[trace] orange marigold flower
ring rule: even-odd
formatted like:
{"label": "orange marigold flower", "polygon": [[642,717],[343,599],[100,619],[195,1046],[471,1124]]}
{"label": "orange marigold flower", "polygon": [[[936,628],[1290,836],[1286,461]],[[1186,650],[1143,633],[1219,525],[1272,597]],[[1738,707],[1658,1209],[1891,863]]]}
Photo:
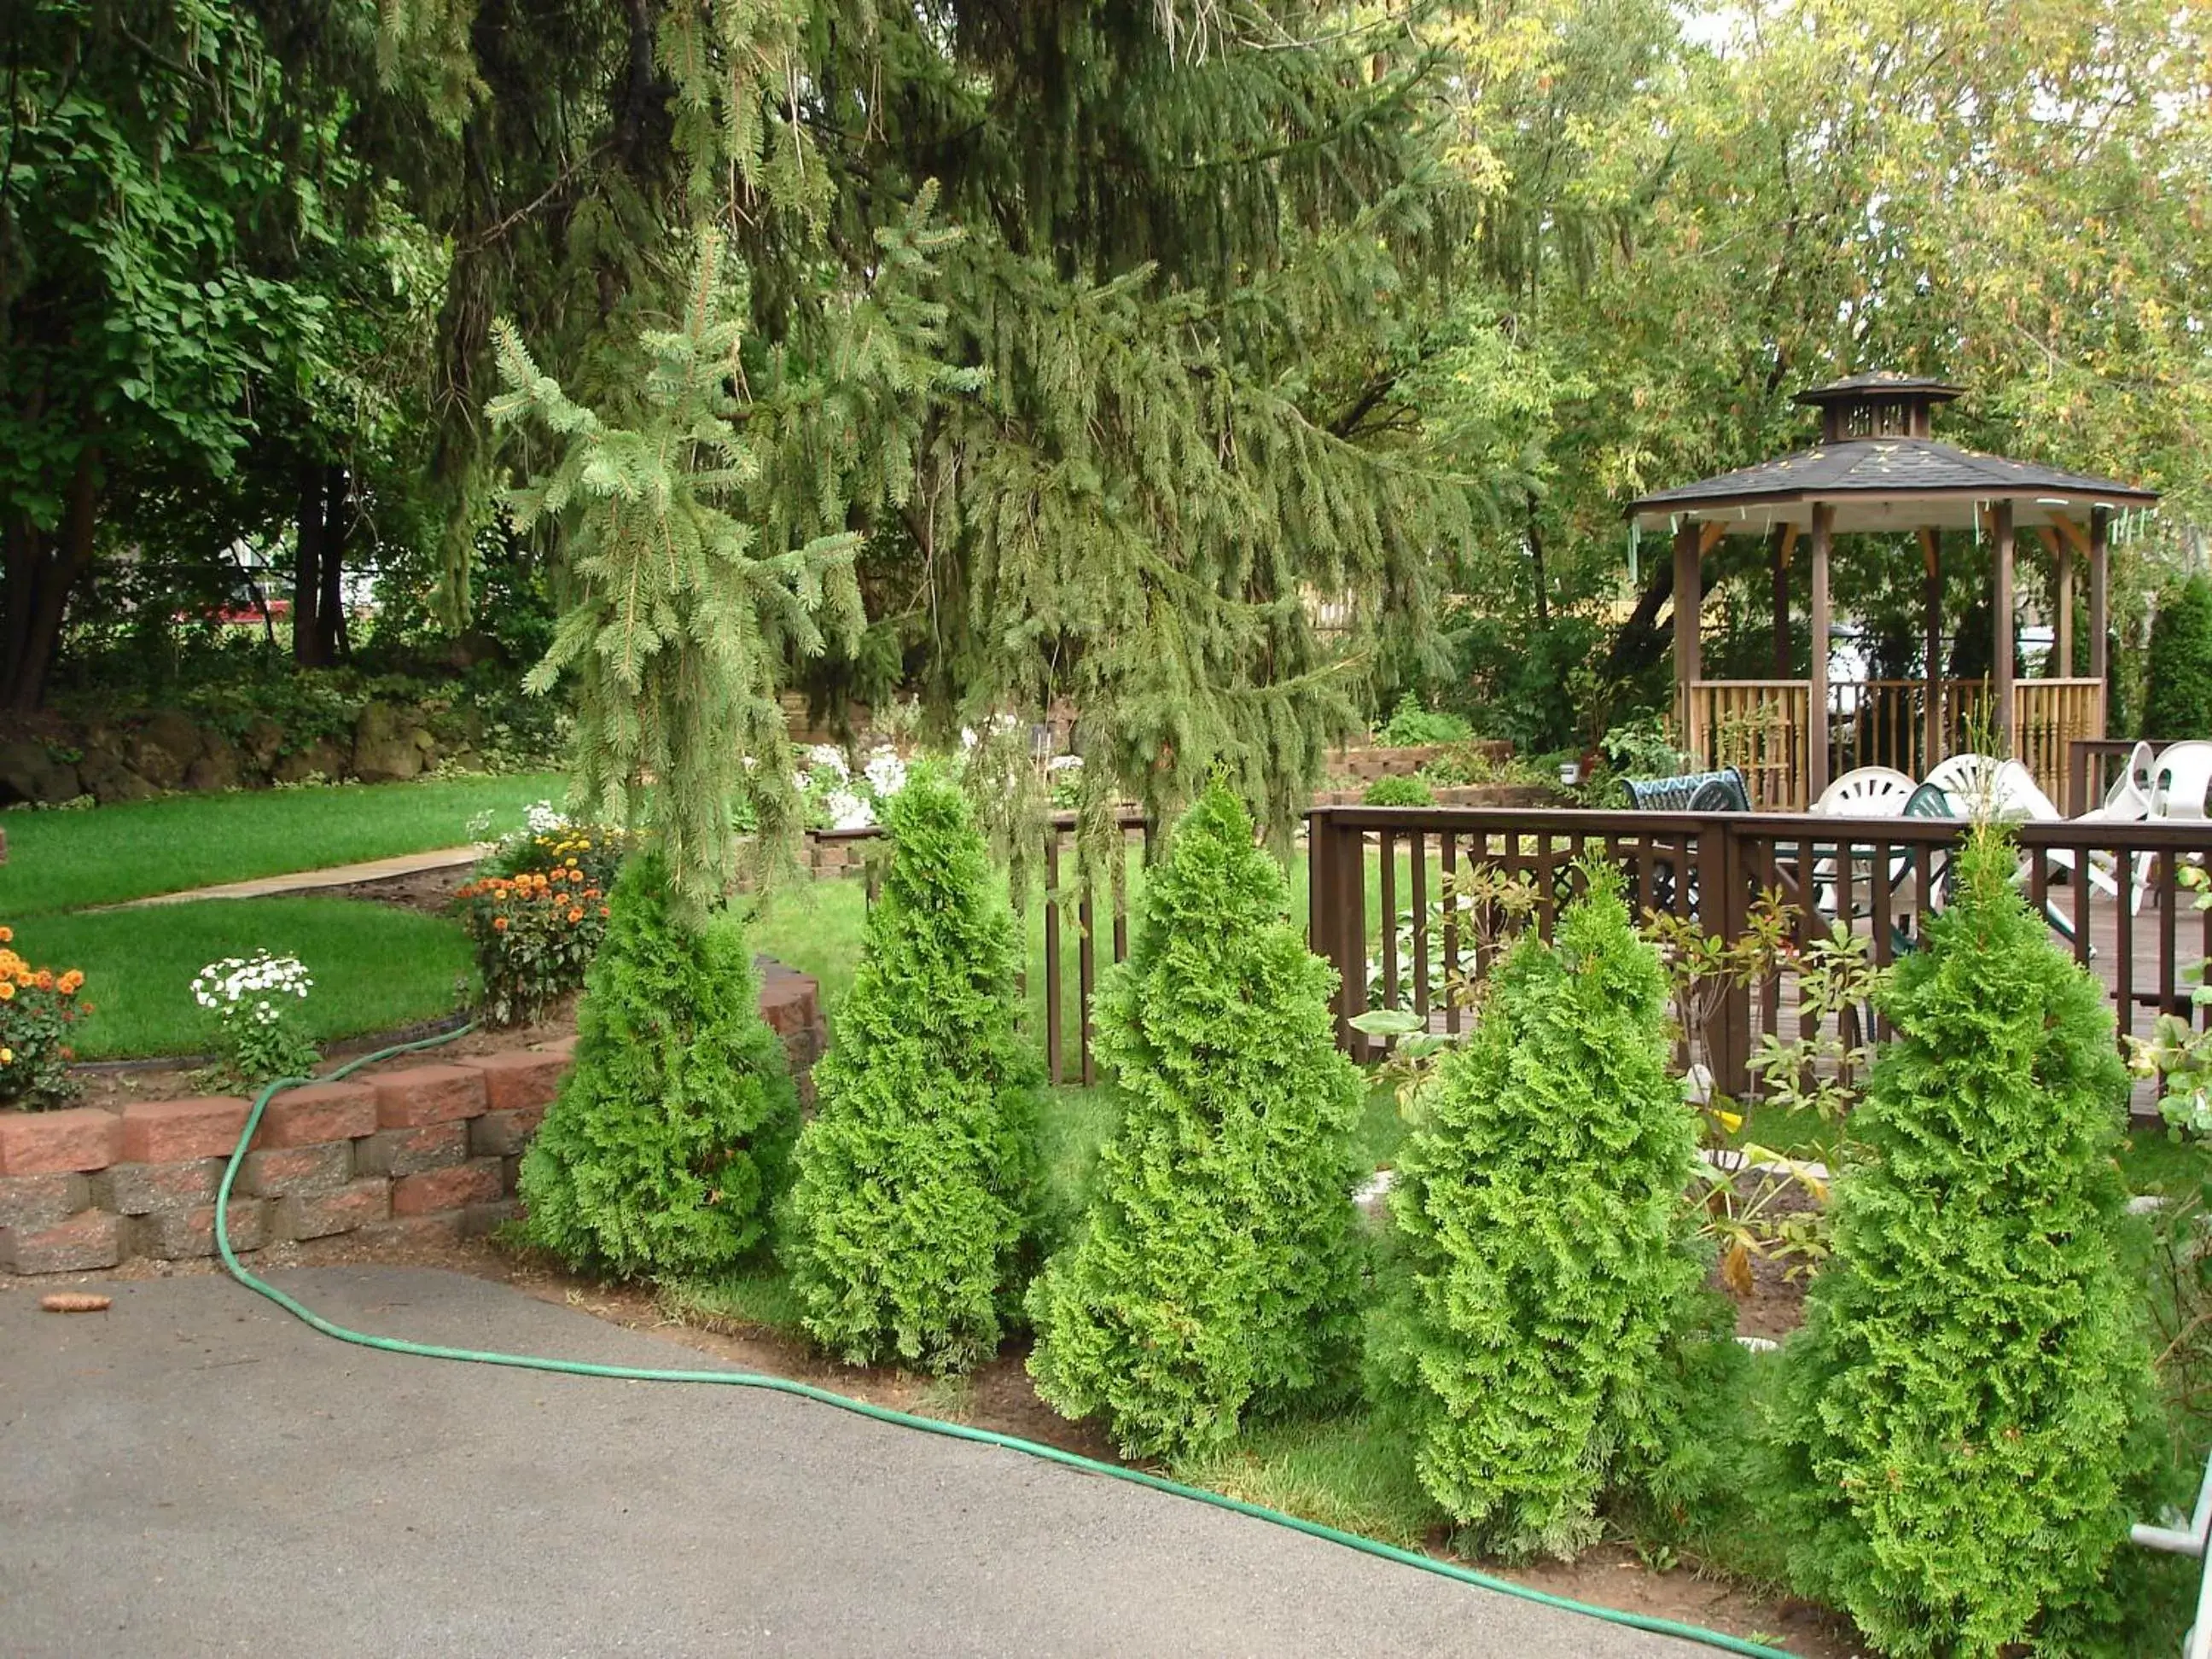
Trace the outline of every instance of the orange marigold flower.
{"label": "orange marigold flower", "polygon": [[607,918],[610,915],[609,908],[602,903],[599,909],[599,914],[603,918]]}
{"label": "orange marigold flower", "polygon": [[585,890],[582,896],[587,900],[597,900],[602,896],[601,890],[594,886]]}
{"label": "orange marigold flower", "polygon": [[62,975],[58,983],[58,988],[64,994],[72,994],[84,983],[84,975],[81,970],[70,969]]}
{"label": "orange marigold flower", "polygon": [[0,1001],[10,1000],[15,997],[16,987],[12,981],[0,980]]}
{"label": "orange marigold flower", "polygon": [[13,939],[12,928],[3,926],[0,926],[0,944],[11,944]]}
{"label": "orange marigold flower", "polygon": [[506,916],[502,915],[493,918],[492,926],[494,930],[502,932],[507,930],[510,925],[508,920]]}
{"label": "orange marigold flower", "polygon": [[35,982],[35,975],[27,968],[17,972],[15,975],[15,981],[19,987],[28,988]]}
{"label": "orange marigold flower", "polygon": [[580,922],[583,918],[583,911],[580,908],[572,908],[568,913],[568,921],[572,924]]}
{"label": "orange marigold flower", "polygon": [[54,989],[55,977],[50,969],[40,969],[34,977],[38,988],[47,990]]}

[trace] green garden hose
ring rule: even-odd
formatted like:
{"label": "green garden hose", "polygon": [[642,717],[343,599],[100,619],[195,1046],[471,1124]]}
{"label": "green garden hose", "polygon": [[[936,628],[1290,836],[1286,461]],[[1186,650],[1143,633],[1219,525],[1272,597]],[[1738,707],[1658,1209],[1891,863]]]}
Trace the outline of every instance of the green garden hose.
{"label": "green garden hose", "polygon": [[451,1042],[473,1028],[467,1027],[383,1048],[348,1061],[320,1079],[300,1077],[276,1079],[260,1091],[223,1173],[215,1212],[216,1243],[224,1267],[234,1279],[324,1334],[366,1348],[410,1356],[616,1380],[720,1385],[763,1389],[807,1400],[887,1424],[1007,1450],[1235,1512],[1398,1564],[1556,1609],[1759,1659],[1790,1659],[1780,1650],[1688,1624],[1580,1602],[1147,1472],[1097,1460],[1012,1435],[909,1414],[787,1378],[747,1372],[630,1367],[426,1344],[356,1331],[327,1320],[248,1271],[239,1260],[228,1237],[227,1212],[234,1181],[268,1103],[286,1088],[338,1080],[374,1062]]}

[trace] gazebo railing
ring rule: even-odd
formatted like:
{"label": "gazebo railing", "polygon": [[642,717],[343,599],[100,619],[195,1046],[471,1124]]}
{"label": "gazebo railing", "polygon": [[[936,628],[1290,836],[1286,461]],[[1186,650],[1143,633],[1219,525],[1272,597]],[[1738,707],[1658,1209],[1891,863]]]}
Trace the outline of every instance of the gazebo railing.
{"label": "gazebo railing", "polygon": [[[1809,681],[1795,679],[1698,680],[1690,684],[1685,743],[1698,770],[1734,766],[1743,771],[1753,805],[1764,811],[1802,811],[1808,805]],[[1830,779],[1861,767],[1882,765],[1921,779],[1939,761],[1975,747],[1974,728],[1988,714],[1989,683],[1948,678],[1936,683],[1939,703],[1930,732],[1928,683],[1917,678],[1831,680],[1826,730]],[[2096,678],[2021,679],[2014,684],[2013,751],[2055,801],[2068,797],[2069,744],[2103,735],[2103,686]]]}

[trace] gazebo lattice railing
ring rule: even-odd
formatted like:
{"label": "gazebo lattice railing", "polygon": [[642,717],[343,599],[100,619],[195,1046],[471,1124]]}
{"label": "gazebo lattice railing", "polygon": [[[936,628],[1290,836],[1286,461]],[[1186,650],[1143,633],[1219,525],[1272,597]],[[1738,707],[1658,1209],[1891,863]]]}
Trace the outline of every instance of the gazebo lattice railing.
{"label": "gazebo lattice railing", "polygon": [[[2065,789],[2070,743],[2106,735],[2107,548],[2113,513],[2155,503],[2153,491],[1937,444],[1930,436],[1933,407],[1960,394],[1940,381],[1874,373],[1800,394],[1823,414],[1823,440],[1812,449],[1638,499],[1628,510],[1638,528],[1672,532],[1677,728],[1698,767],[1740,766],[1759,807],[1802,811],[1838,775],[1861,765],[1885,765],[1920,777],[1937,762],[1971,746],[1984,715],[1997,749],[2024,763],[2054,799]],[[1835,535],[1916,533],[1922,556],[1926,674],[1911,679],[1832,679],[1829,561]],[[1772,573],[1777,678],[1720,680],[1702,674],[1700,621],[1704,559],[1725,535],[1763,536]],[[1992,672],[1985,681],[1942,676],[1942,556],[1947,529],[1986,536],[1994,546]],[[2014,659],[2014,580],[2018,535],[2032,529],[2052,562],[2055,676],[2018,678]],[[1790,562],[1801,536],[1809,552],[1809,675],[1790,678]],[[2087,565],[2088,672],[2075,674],[2074,608],[2076,562]]]}

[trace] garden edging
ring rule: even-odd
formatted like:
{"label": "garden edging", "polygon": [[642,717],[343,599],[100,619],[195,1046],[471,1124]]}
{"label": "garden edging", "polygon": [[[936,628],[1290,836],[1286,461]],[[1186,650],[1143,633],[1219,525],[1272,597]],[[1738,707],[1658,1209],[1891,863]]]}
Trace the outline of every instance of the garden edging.
{"label": "garden edging", "polygon": [[[226,1220],[233,1247],[240,1252],[349,1233],[361,1238],[481,1234],[514,1215],[519,1162],[572,1060],[574,1036],[534,1045],[452,1057],[408,1055],[347,1079],[288,1090],[270,1101],[238,1175]],[[201,1096],[40,1112],[0,1112],[0,1270],[24,1275],[104,1270],[132,1258],[176,1261],[214,1255],[216,1191],[252,1106],[243,1096]],[[801,1086],[827,1040],[816,981],[776,963],[763,963],[762,1014],[781,1039]]]}

